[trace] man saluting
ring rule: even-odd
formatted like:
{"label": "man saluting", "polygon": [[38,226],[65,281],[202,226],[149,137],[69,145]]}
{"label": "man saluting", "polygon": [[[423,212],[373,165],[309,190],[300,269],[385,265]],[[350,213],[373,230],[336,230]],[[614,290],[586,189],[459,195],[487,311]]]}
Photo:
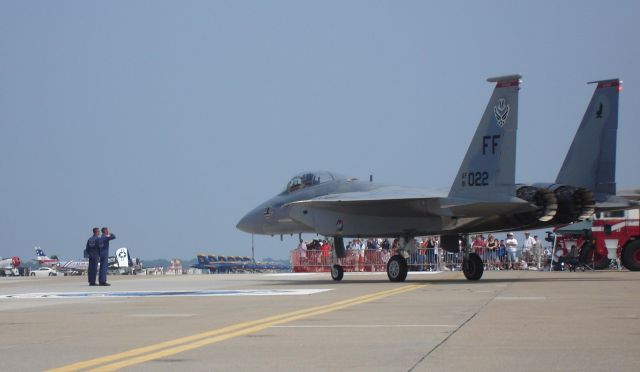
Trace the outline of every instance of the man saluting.
{"label": "man saluting", "polygon": [[96,280],[99,259],[98,242],[100,238],[100,230],[97,226],[92,229],[93,234],[88,240],[86,246],[86,252],[89,258],[88,277],[89,285],[93,286],[97,285]]}
{"label": "man saluting", "polygon": [[101,229],[102,235],[97,240],[98,249],[100,258],[99,281],[99,286],[111,286],[107,281],[108,260],[109,256],[109,241],[115,239],[115,235],[110,233],[108,227],[104,227]]}

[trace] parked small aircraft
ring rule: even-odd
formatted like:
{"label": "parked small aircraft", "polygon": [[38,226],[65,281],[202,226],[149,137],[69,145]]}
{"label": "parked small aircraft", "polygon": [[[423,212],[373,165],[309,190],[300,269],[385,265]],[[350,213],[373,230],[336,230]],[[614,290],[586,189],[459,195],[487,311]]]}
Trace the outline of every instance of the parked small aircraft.
{"label": "parked small aircraft", "polygon": [[18,268],[21,263],[20,258],[16,256],[9,257],[5,259],[0,257],[0,276],[13,276],[18,275]]}
{"label": "parked small aircraft", "polygon": [[54,268],[66,274],[80,274],[88,270],[88,260],[85,259],[81,260],[76,260],[62,261],[56,258],[51,258],[44,253],[43,249],[39,247],[35,247],[36,255],[36,261],[42,266]]}

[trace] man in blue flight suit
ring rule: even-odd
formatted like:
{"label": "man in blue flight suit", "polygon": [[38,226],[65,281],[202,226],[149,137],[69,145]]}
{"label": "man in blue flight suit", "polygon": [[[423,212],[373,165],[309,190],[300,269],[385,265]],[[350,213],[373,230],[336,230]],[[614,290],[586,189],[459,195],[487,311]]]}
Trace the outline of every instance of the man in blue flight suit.
{"label": "man in blue flight suit", "polygon": [[109,256],[109,241],[116,238],[114,234],[110,234],[108,227],[103,227],[101,231],[102,231],[102,235],[97,239],[97,242],[100,260],[99,281],[99,286],[111,286],[107,281],[108,260]]}
{"label": "man in blue flight suit", "polygon": [[98,267],[99,257],[98,244],[98,240],[100,237],[100,229],[97,227],[93,227],[93,234],[88,240],[86,246],[86,252],[88,256],[89,260],[88,275],[88,281],[90,286],[95,286]]}

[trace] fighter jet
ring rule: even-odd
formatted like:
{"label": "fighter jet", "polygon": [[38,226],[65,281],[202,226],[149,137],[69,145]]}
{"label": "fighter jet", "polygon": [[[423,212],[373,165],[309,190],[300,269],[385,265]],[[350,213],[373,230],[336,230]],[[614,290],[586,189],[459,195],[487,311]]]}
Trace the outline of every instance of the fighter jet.
{"label": "fighter jet", "polygon": [[[482,221],[497,215],[503,216],[483,231],[499,230],[519,224],[521,219],[528,221],[550,221],[556,214],[556,206],[533,199],[531,195],[516,196],[515,171],[518,96],[521,75],[511,75],[486,79],[495,83],[495,88],[448,194],[436,193],[430,190],[384,185],[361,181],[329,172],[304,172],[292,178],[281,193],[263,203],[243,217],[237,225],[238,229],[249,233],[270,235],[304,233],[316,233],[333,238],[337,257],[345,256],[344,237],[400,237],[401,252],[391,257],[387,265],[387,273],[390,281],[405,281],[408,272],[406,258],[415,247],[414,236],[440,235],[443,249],[452,252],[464,251],[463,272],[468,280],[479,280],[483,273],[483,264],[480,257],[461,243],[461,235],[479,231],[475,227]],[[333,280],[342,280],[343,268],[335,264],[332,271]]]}

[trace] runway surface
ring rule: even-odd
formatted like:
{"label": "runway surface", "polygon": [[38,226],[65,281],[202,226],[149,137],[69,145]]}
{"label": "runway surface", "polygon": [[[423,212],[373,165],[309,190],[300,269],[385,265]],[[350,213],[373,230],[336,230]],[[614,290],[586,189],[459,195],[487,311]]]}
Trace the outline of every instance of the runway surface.
{"label": "runway surface", "polygon": [[468,282],[460,272],[410,273],[405,283],[390,283],[384,274],[346,273],[343,282],[333,282],[327,274],[256,274],[143,277],[109,277],[112,287],[88,287],[84,277],[0,278],[0,370],[183,370],[321,371],[338,370],[387,371],[514,370],[565,371],[640,370],[640,272],[487,272],[479,282]]}

